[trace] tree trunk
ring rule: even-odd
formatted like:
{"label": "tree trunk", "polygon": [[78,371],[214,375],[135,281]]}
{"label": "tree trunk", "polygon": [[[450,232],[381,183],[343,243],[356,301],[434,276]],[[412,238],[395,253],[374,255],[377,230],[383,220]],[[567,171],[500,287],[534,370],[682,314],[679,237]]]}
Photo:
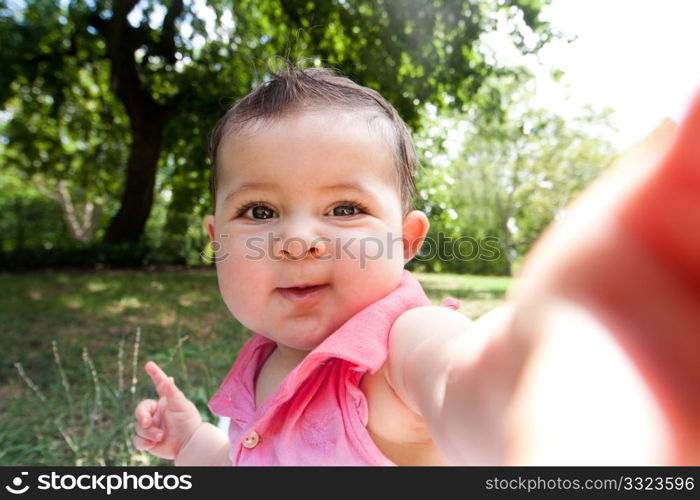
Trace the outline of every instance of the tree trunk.
{"label": "tree trunk", "polygon": [[159,116],[151,117],[132,118],[132,143],[128,160],[125,184],[121,199],[120,207],[108,226],[104,239],[105,243],[132,242],[138,242],[142,235],[153,204],[155,182],[157,167],[162,148],[162,142],[163,130],[167,122],[165,112]]}
{"label": "tree trunk", "polygon": [[111,63],[111,85],[116,95],[123,104],[130,121],[132,142],[128,161],[126,178],[120,208],[109,224],[104,239],[106,243],[136,242],[140,240],[152,207],[157,166],[162,147],[163,129],[176,112],[174,99],[167,104],[158,103],[145,83],[142,65],[143,61],[138,62],[135,55],[138,48],[146,47],[156,56],[163,56],[170,64],[175,64],[175,21],[183,11],[183,0],[173,0],[165,16],[161,33],[157,38],[153,36],[146,20],[142,20],[138,27],[132,27],[127,17],[139,0],[118,0],[113,3],[113,14],[109,20],[103,20],[96,12],[91,21],[94,27],[104,35],[107,46],[107,56]]}

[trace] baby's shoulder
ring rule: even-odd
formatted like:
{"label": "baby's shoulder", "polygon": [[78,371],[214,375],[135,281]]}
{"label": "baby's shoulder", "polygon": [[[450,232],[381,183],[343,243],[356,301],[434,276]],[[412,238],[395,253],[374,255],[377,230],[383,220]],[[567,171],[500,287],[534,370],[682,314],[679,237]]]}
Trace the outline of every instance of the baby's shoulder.
{"label": "baby's shoulder", "polygon": [[429,306],[421,306],[410,309],[402,313],[395,321],[392,326],[390,338],[395,338],[421,336],[432,333],[460,331],[473,322],[466,315],[456,310],[447,307],[431,305]]}
{"label": "baby's shoulder", "polygon": [[427,305],[425,306],[418,306],[405,311],[398,317],[429,318],[427,319],[438,318],[445,318],[466,317],[464,314],[450,307],[446,307],[443,305]]}

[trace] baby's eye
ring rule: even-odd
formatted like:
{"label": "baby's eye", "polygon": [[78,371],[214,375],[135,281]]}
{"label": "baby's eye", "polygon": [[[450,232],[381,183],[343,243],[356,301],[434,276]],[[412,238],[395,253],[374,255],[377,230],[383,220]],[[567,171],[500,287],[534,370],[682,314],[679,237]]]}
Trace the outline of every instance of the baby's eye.
{"label": "baby's eye", "polygon": [[332,213],[335,216],[343,217],[355,215],[361,213],[362,211],[361,207],[356,204],[348,203],[337,205],[337,206],[333,208]]}
{"label": "baby's eye", "polygon": [[265,205],[260,204],[257,204],[246,207],[241,214],[257,220],[263,220],[273,218],[275,213],[273,209]]}

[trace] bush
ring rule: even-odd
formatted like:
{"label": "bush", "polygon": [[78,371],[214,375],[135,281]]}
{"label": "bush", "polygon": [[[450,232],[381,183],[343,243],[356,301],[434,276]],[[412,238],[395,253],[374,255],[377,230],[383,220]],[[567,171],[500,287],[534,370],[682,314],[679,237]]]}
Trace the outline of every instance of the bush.
{"label": "bush", "polygon": [[12,271],[35,269],[50,267],[108,268],[124,268],[139,267],[156,263],[154,250],[146,244],[133,243],[108,244],[98,243],[63,245],[50,248],[26,248],[0,253],[0,269]]}

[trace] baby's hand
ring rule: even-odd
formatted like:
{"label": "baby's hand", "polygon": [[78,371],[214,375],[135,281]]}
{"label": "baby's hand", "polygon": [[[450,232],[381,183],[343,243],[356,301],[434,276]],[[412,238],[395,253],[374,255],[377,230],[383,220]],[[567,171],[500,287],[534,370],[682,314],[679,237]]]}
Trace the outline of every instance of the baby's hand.
{"label": "baby's hand", "polygon": [[133,439],[134,446],[140,450],[146,450],[156,456],[167,459],[174,459],[183,445],[187,442],[202,422],[199,412],[193,403],[187,399],[175,384],[173,378],[167,376],[156,363],[149,361],[144,367],[152,380],[157,392],[160,397],[158,401],[147,399],[140,402],[135,409],[136,425],[136,435]]}

